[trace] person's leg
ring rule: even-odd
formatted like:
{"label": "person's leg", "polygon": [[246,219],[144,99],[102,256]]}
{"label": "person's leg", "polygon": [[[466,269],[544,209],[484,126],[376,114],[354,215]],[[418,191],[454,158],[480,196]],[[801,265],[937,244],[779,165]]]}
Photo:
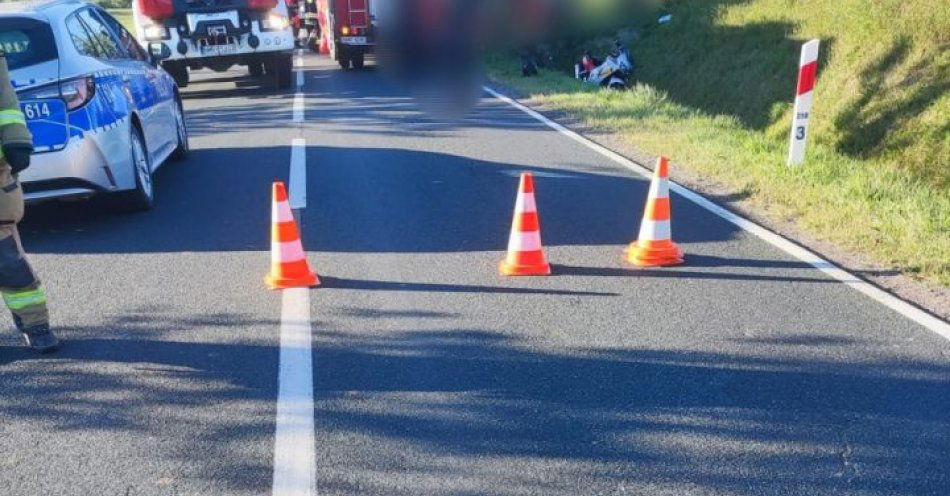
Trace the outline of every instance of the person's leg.
{"label": "person's leg", "polygon": [[41,352],[50,352],[58,348],[59,343],[49,326],[49,315],[46,303],[46,294],[24,256],[15,224],[0,226],[0,292],[5,303],[10,310],[17,328],[23,335],[28,345]]}

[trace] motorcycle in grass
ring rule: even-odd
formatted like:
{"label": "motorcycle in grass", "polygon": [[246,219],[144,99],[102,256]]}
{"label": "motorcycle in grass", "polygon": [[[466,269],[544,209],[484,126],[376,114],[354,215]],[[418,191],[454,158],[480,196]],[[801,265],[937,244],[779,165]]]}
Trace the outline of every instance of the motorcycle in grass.
{"label": "motorcycle in grass", "polygon": [[602,63],[587,53],[576,67],[575,73],[577,78],[588,83],[610,89],[620,90],[628,87],[628,80],[632,80],[634,68],[633,60],[629,51],[618,40],[615,44],[615,49]]}

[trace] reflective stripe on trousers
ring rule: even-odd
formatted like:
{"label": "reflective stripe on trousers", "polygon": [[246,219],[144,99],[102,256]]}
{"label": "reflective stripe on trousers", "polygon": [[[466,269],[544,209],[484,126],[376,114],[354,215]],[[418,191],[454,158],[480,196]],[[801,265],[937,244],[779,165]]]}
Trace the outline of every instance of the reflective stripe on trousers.
{"label": "reflective stripe on trousers", "polygon": [[[26,125],[26,121],[25,116],[21,110],[8,108],[6,109],[0,109],[0,127],[13,124]],[[4,156],[1,148],[0,150],[0,160]]]}
{"label": "reflective stripe on trousers", "polygon": [[12,225],[0,225],[0,294],[13,315],[17,327],[20,331],[48,327],[49,323],[49,315],[46,303],[47,296],[24,256],[18,238],[16,226]]}
{"label": "reflective stripe on trousers", "polygon": [[8,308],[12,311],[20,311],[32,306],[46,304],[47,298],[45,291],[41,288],[36,289],[19,292],[4,292],[2,296]]}
{"label": "reflective stripe on trousers", "polygon": [[14,124],[26,125],[25,115],[18,109],[0,109],[0,127],[7,125]]}

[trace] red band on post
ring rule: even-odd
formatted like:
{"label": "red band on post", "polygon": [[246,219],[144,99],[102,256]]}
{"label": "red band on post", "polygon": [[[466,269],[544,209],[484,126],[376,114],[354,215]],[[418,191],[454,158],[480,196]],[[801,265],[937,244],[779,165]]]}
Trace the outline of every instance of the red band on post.
{"label": "red band on post", "polygon": [[800,95],[810,92],[814,89],[817,70],[817,61],[813,61],[801,67],[799,77],[798,89],[797,94]]}

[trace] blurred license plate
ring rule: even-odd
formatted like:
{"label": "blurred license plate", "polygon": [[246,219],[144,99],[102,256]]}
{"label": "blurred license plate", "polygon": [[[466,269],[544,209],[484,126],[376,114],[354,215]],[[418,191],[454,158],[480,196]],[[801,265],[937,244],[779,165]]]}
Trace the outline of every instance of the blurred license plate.
{"label": "blurred license plate", "polygon": [[21,110],[26,118],[28,128],[33,136],[34,146],[37,152],[52,151],[64,149],[69,140],[68,116],[65,102],[58,99],[49,99],[47,100],[25,100],[20,103]]}
{"label": "blurred license plate", "polygon": [[226,44],[224,45],[206,45],[201,47],[200,51],[203,56],[217,56],[230,55],[236,53],[237,49],[237,45],[233,44]]}
{"label": "blurred license plate", "polygon": [[363,45],[367,44],[367,37],[341,37],[341,43],[345,44],[354,45]]}

